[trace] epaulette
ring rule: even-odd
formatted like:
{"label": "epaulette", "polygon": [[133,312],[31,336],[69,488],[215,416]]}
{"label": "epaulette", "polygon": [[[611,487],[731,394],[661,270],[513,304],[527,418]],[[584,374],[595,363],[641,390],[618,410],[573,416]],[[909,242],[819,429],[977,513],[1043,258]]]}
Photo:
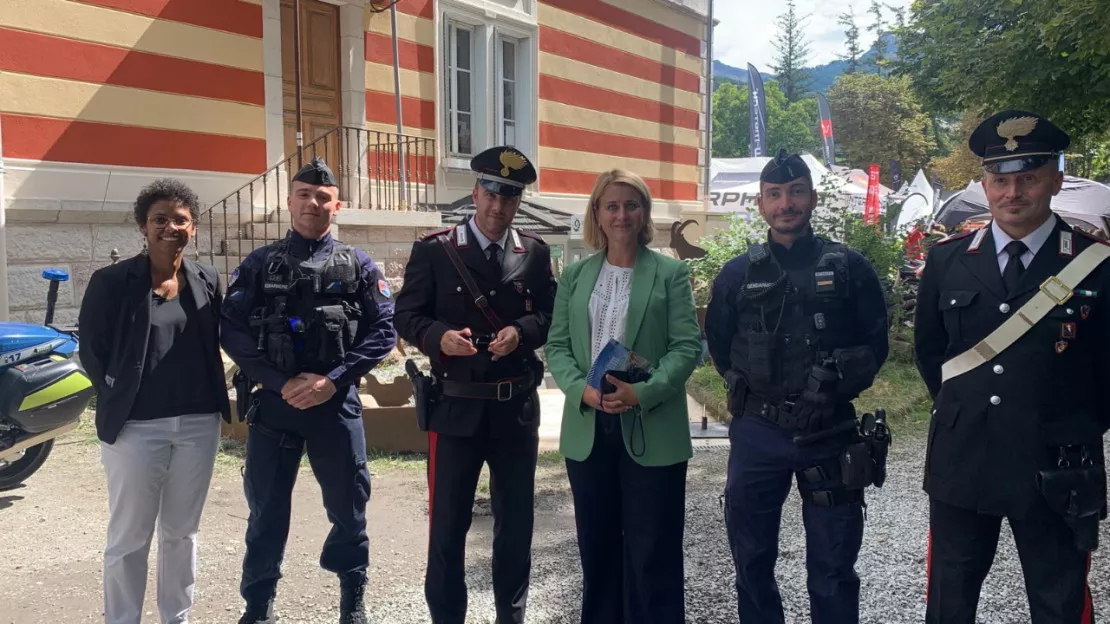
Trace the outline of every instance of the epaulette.
{"label": "epaulette", "polygon": [[452,230],[454,226],[446,227],[431,231],[421,235],[420,240],[427,240],[443,234],[446,234]]}
{"label": "epaulette", "polygon": [[972,230],[970,231],[964,232],[951,235],[945,238],[940,240],[933,244],[934,246],[941,245],[945,244],[968,237],[974,235],[978,230]]}
{"label": "epaulette", "polygon": [[1079,228],[1073,227],[1072,230],[1074,233],[1087,239],[1092,242],[1101,244],[1106,245],[1110,245],[1110,241],[1104,240],[1097,237],[1093,235],[1086,231]]}
{"label": "epaulette", "polygon": [[542,244],[547,245],[546,241],[539,235],[533,232],[527,231],[521,229],[517,229],[514,231],[518,231],[522,235],[537,241]]}

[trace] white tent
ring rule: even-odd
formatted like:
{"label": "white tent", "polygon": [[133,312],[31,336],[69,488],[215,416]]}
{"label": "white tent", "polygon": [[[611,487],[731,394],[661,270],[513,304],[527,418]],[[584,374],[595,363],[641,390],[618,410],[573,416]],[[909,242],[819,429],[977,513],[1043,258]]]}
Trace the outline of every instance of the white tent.
{"label": "white tent", "polygon": [[933,215],[935,192],[932,186],[928,181],[923,171],[919,169],[912,182],[901,189],[895,194],[889,197],[889,201],[899,201],[903,204],[898,217],[897,229],[903,229],[920,220],[927,219]]}
{"label": "white tent", "polygon": [[[759,189],[759,176],[766,163],[772,159],[768,157],[731,158],[713,158],[710,167],[711,172],[710,195],[711,199],[710,212],[723,213],[742,211],[755,211]],[[804,152],[801,156],[809,168],[819,193],[831,193],[855,212],[862,212],[866,201],[866,187],[861,188],[833,174],[813,155]]]}

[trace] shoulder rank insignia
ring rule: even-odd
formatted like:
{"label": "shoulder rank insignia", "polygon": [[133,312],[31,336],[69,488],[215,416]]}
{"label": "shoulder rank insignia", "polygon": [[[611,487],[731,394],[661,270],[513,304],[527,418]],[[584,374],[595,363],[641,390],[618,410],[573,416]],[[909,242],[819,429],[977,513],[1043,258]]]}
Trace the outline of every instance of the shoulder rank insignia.
{"label": "shoulder rank insignia", "polygon": [[954,233],[934,243],[934,245],[942,245],[950,243],[970,236],[976,232],[968,232]]}
{"label": "shoulder rank insignia", "polygon": [[1110,241],[1104,240],[1097,237],[1088,232],[1074,227],[1073,232],[1078,235],[1085,238],[1090,241],[1106,245],[1110,245]]}
{"label": "shoulder rank insignia", "polygon": [[545,240],[539,235],[535,233],[524,230],[518,230],[514,229],[513,232],[519,232],[520,235],[530,238],[542,244],[546,245]]}
{"label": "shoulder rank insignia", "polygon": [[421,236],[421,240],[426,240],[431,239],[437,236],[448,233],[452,228],[450,227],[446,227],[431,231],[426,233]]}

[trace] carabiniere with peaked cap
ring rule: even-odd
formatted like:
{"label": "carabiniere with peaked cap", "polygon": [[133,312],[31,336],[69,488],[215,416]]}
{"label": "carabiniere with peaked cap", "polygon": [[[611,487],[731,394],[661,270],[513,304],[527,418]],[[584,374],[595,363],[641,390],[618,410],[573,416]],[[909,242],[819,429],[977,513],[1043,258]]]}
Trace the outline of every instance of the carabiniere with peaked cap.
{"label": "carabiniere with peaked cap", "polygon": [[973,132],[968,144],[984,166],[983,183],[994,219],[984,228],[942,240],[931,247],[919,284],[914,326],[916,363],[933,400],[923,485],[930,498],[929,578],[925,622],[974,623],[980,589],[995,556],[1002,520],[1007,521],[1021,560],[1030,613],[1026,620],[1036,623],[1088,623],[1093,610],[1087,579],[1091,552],[1098,547],[1101,520],[1106,516],[1106,477],[1103,436],[1110,426],[1110,407],[1103,395],[1110,375],[1110,247],[1068,224],[1049,207],[1063,180],[1055,161],[1070,142],[1068,135],[1041,115],[1010,109],[988,118]]}
{"label": "carabiniere with peaked cap", "polygon": [[515,148],[505,146],[490,148],[473,157],[470,164],[472,170],[478,173],[478,181],[481,186],[493,193],[509,197],[522,195],[525,187],[535,182],[537,175],[535,168],[526,156]]}
{"label": "carabiniere with peaked cap", "polygon": [[1007,174],[1036,169],[1059,156],[1070,145],[1070,137],[1049,120],[1037,114],[1019,110],[1006,110],[992,116],[981,123],[969,138],[969,149],[979,157],[984,168],[993,174]]}

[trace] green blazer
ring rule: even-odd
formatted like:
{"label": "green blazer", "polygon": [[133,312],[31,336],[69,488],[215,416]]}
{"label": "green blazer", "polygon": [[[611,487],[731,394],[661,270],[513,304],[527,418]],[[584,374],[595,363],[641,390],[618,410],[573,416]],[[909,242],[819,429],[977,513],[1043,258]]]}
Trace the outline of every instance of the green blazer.
{"label": "green blazer", "polygon": [[[655,369],[650,380],[633,385],[642,413],[643,428],[636,426],[634,447],[641,457],[634,456],[630,442],[634,419],[632,409],[621,417],[625,447],[635,461],[646,466],[665,466],[688,460],[692,455],[685,384],[692,373],[701,352],[700,331],[696,315],[688,267],[684,261],[669,258],[643,247],[639,251],[633,271],[624,344],[650,361]],[[590,367],[592,335],[589,314],[589,301],[605,256],[604,251],[566,267],[559,281],[551,325],[545,349],[548,367],[565,396],[559,451],[567,458],[579,461],[587,459],[594,445],[595,411],[581,401]]]}

